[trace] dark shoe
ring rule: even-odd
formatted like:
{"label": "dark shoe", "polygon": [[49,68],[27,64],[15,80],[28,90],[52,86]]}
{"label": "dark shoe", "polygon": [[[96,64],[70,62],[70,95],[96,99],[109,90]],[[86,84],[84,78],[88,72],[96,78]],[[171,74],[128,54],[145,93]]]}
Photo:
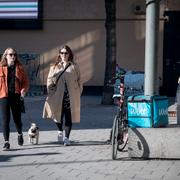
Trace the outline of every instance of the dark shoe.
{"label": "dark shoe", "polygon": [[10,145],[9,142],[5,142],[4,146],[3,147],[3,151],[8,151],[10,149]]}
{"label": "dark shoe", "polygon": [[19,135],[18,136],[18,145],[22,146],[24,142],[23,137],[23,135],[21,134]]}

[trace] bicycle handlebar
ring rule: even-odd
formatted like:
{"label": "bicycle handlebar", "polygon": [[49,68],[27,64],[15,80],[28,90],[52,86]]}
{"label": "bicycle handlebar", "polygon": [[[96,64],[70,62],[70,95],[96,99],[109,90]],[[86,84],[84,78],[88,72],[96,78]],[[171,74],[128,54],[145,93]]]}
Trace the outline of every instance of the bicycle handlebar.
{"label": "bicycle handlebar", "polygon": [[126,74],[118,74],[117,76],[113,77],[108,81],[108,86],[110,84],[114,84],[116,82],[114,81],[118,79],[122,81],[124,79],[125,75]]}

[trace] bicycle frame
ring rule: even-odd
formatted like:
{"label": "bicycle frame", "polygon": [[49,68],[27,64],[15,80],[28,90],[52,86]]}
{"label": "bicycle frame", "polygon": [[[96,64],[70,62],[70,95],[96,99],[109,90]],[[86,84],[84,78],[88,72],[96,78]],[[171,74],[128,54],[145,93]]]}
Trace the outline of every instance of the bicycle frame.
{"label": "bicycle frame", "polygon": [[120,85],[119,90],[120,94],[117,95],[113,95],[113,98],[117,100],[116,101],[115,103],[118,105],[117,110],[117,114],[115,117],[113,125],[112,136],[111,140],[112,142],[112,159],[116,159],[117,154],[117,150],[122,151],[125,147],[127,143],[127,128],[128,130],[127,122],[127,118],[126,103],[125,92],[124,79],[124,75],[122,75],[118,78],[120,78]]}

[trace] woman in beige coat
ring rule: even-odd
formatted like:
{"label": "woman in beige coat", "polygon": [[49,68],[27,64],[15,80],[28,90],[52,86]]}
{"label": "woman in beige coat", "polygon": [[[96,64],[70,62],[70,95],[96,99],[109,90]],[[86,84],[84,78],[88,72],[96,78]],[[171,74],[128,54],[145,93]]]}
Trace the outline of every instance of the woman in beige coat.
{"label": "woman in beige coat", "polygon": [[[51,66],[50,69],[47,80],[47,92],[49,89],[50,85],[51,85],[56,82],[57,86],[56,90],[53,94],[49,94],[46,100],[44,107],[43,114],[43,118],[49,118],[53,119],[56,124],[58,128],[58,140],[64,142],[64,145],[69,145],[69,138],[72,126],[72,123],[76,123],[80,122],[80,97],[82,90],[82,86],[79,68],[77,62],[76,64],[73,60],[74,57],[72,51],[69,46],[65,45],[66,46],[61,47],[59,51],[59,55],[54,65]],[[58,80],[56,79],[61,72],[62,74]],[[63,123],[64,127],[65,133],[63,134]],[[63,119],[65,115],[65,119],[64,123],[63,122]],[[67,68],[64,72],[62,71],[66,68]]]}

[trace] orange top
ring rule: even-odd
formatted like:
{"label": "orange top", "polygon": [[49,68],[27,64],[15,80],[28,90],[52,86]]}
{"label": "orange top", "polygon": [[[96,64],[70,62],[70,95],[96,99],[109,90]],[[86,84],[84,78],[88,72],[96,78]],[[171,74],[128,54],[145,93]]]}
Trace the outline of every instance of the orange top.
{"label": "orange top", "polygon": [[[15,83],[15,93],[20,94],[21,94],[21,90],[25,90],[23,91],[27,92],[29,87],[29,83],[28,78],[24,69],[22,65],[21,64],[17,64],[16,66]],[[8,72],[7,66],[0,66],[0,98],[7,97],[8,97],[7,76]]]}

